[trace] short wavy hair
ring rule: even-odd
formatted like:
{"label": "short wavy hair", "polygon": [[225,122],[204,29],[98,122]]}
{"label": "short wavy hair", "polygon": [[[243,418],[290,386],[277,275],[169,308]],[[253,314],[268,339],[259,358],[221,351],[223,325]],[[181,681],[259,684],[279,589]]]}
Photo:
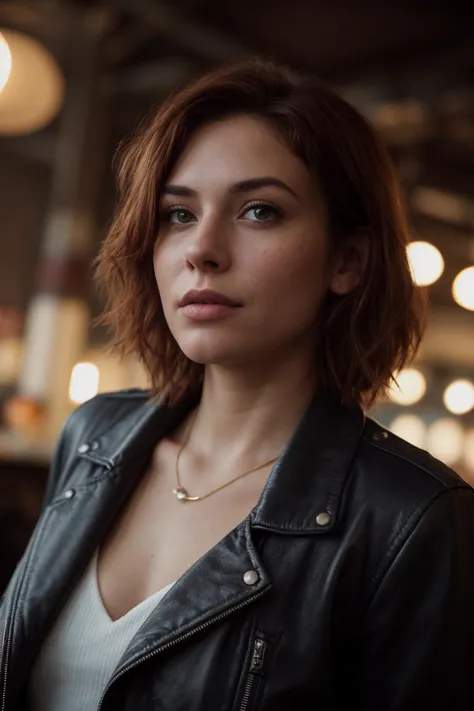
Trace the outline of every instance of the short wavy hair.
{"label": "short wavy hair", "polygon": [[343,402],[370,405],[392,382],[395,374],[414,356],[422,338],[424,318],[424,292],[414,285],[407,258],[408,231],[399,188],[389,154],[370,123],[340,96],[310,77],[301,76],[270,62],[248,60],[210,72],[167,97],[123,147],[118,173],[119,204],[96,261],[96,277],[106,290],[107,306],[99,321],[113,330],[113,345],[121,354],[135,354],[150,374],[152,395],[166,393],[172,403],[202,383],[204,366],[185,357],[169,330],[163,312],[153,270],[153,251],[159,230],[159,204],[161,189],[192,134],[201,126],[234,115],[248,114],[260,117],[278,130],[292,151],[301,159],[319,184],[328,217],[330,243],[334,249],[358,230],[366,231],[370,243],[366,271],[358,287],[344,297],[327,292],[320,309],[318,343],[315,353],[315,366],[320,387],[337,393]]}

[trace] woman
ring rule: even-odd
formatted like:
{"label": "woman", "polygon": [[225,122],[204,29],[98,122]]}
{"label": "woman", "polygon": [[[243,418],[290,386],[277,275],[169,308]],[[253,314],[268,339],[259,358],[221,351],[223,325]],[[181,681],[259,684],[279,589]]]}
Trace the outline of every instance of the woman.
{"label": "woman", "polygon": [[474,707],[474,491],[438,461],[382,429],[363,412],[417,348],[422,333],[420,295],[413,287],[406,258],[407,237],[398,190],[387,155],[366,120],[328,89],[267,64],[249,61],[205,76],[168,99],[127,149],[120,170],[121,203],[98,259],[98,275],[109,291],[108,321],[114,326],[117,346],[140,357],[150,373],[153,389],[101,395],[76,410],[65,425],[56,453],[41,519],[5,596],[2,613],[5,630],[1,667],[2,711],[26,709],[42,711],[221,710],[238,711],[308,709],[379,711],[471,711]]}

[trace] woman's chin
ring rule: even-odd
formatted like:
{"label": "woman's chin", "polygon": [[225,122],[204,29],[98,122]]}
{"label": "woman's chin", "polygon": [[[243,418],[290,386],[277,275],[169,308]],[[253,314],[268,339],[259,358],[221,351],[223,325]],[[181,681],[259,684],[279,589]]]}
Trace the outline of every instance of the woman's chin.
{"label": "woman's chin", "polygon": [[186,352],[183,350],[184,354],[192,361],[198,364],[205,365],[229,365],[235,362],[236,359],[232,357],[232,354],[228,353],[224,353],[221,351],[206,351],[206,352],[190,350]]}
{"label": "woman's chin", "polygon": [[243,352],[242,346],[238,347],[223,343],[215,344],[192,344],[179,343],[181,349],[188,359],[196,363],[204,365],[230,365],[247,360],[249,356]]}

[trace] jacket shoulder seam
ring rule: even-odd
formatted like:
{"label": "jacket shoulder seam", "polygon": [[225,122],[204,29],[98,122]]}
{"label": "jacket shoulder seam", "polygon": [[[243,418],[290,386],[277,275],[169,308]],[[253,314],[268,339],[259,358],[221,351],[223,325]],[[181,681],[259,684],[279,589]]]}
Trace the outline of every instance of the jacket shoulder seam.
{"label": "jacket shoulder seam", "polygon": [[[471,487],[460,478],[458,482],[450,484],[445,478],[442,473],[437,471],[435,467],[429,467],[424,464],[413,457],[409,456],[405,453],[395,449],[384,443],[372,440],[367,434],[364,434],[363,439],[366,444],[373,448],[393,456],[407,463],[431,476],[443,486],[444,490],[448,490],[460,488],[470,489]],[[433,458],[433,463],[441,468],[445,468],[452,476],[457,476],[450,468]],[[381,430],[386,431],[383,427]]]}

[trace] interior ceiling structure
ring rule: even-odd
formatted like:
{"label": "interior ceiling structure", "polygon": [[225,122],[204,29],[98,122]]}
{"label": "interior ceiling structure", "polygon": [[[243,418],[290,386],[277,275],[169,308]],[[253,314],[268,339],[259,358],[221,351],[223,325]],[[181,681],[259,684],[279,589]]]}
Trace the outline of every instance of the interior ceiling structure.
{"label": "interior ceiling structure", "polygon": [[[474,16],[469,2],[434,2],[430,0],[371,0],[332,0],[325,2],[306,0],[241,0],[237,3],[224,0],[11,0],[0,2],[0,26],[22,29],[47,43],[69,76],[74,73],[74,62],[87,61],[88,53],[95,50],[111,96],[110,131],[113,145],[134,128],[139,117],[176,85],[207,68],[244,56],[257,55],[272,58],[319,76],[361,109],[381,130],[389,144],[405,188],[415,234],[436,244],[445,256],[447,271],[431,289],[434,309],[453,308],[450,290],[453,274],[474,261]],[[51,160],[58,121],[40,133],[23,138],[0,139],[0,151],[45,163]]]}

